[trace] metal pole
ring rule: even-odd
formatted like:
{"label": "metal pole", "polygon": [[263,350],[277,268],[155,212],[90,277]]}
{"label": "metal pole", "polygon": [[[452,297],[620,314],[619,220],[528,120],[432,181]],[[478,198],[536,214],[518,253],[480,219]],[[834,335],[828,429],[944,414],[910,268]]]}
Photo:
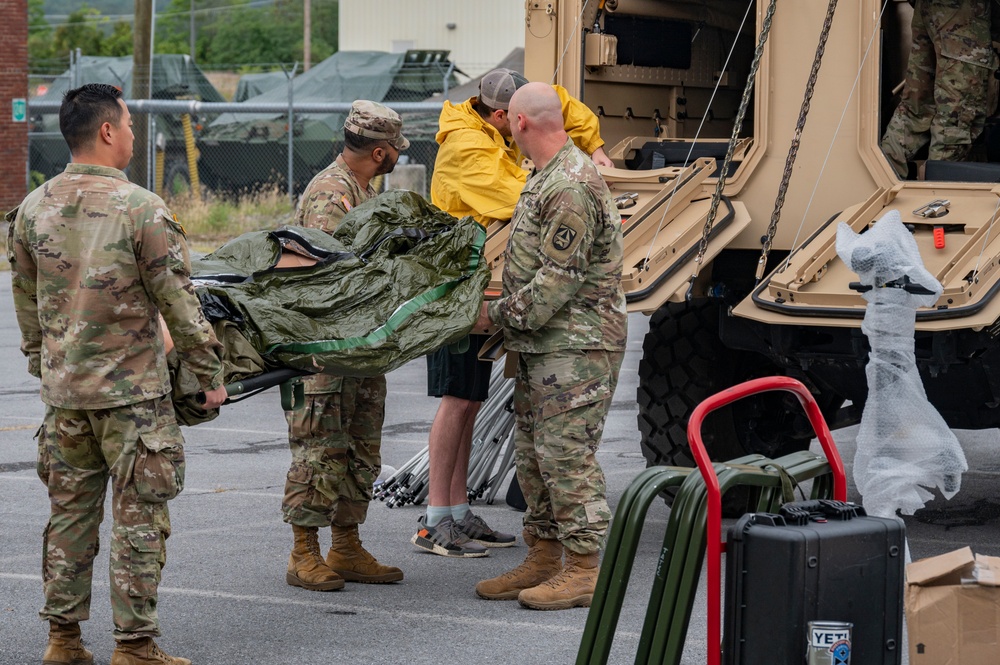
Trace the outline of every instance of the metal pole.
{"label": "metal pole", "polygon": [[304,72],[308,72],[311,65],[311,0],[304,0],[304,11],[303,15],[304,27]]}
{"label": "metal pole", "polygon": [[195,0],[190,0],[189,26],[190,42],[190,56],[193,64],[195,61],[195,49],[196,45],[195,28]]}
{"label": "metal pole", "polygon": [[[155,155],[155,125],[152,114],[147,114],[147,143],[146,158],[147,162],[146,175],[146,189],[152,191],[154,187]],[[155,28],[156,18],[156,0],[152,0],[152,4],[150,16],[149,57],[149,97],[153,97]]]}
{"label": "metal pole", "polygon": [[[205,102],[192,99],[168,100],[162,99],[132,98],[125,101],[131,113],[179,114],[186,113],[194,115],[228,113],[248,113],[247,104],[230,102]],[[348,113],[352,106],[352,102],[307,102],[296,104],[296,112],[311,114]],[[441,101],[435,102],[387,102],[385,105],[401,113],[440,113],[442,106]],[[277,115],[286,114],[288,106],[287,101],[261,103],[253,105],[253,112]],[[60,107],[60,101],[54,100],[42,101],[35,101],[34,107],[39,113],[58,114]]]}
{"label": "metal pole", "polygon": [[[133,37],[132,97],[149,100],[150,96],[150,35],[152,7],[151,0],[134,0],[135,15]],[[149,123],[147,118],[135,118],[133,130],[135,137],[133,159],[128,171],[129,180],[146,188],[149,184]]]}
{"label": "metal pole", "polygon": [[450,76],[455,68],[455,64],[453,61],[449,61],[449,65],[444,77],[443,84],[443,89],[442,96],[446,99],[449,91]]}
{"label": "metal pole", "polygon": [[290,75],[282,63],[282,69],[288,79],[288,105],[287,109],[288,117],[288,146],[287,185],[289,200],[290,204],[294,207],[295,203],[294,196],[294,185],[293,148],[294,122],[293,93],[293,79],[297,70],[299,62],[295,61]]}

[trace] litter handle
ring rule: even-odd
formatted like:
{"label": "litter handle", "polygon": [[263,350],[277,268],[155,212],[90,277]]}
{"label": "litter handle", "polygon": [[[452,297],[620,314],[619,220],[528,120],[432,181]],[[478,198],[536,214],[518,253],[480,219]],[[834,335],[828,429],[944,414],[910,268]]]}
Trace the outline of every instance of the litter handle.
{"label": "litter handle", "polygon": [[[283,384],[297,378],[312,373],[304,370],[287,368],[274,370],[246,379],[225,385],[228,397],[227,402],[232,398],[244,394],[266,389]],[[199,403],[204,403],[205,397],[203,392],[199,392],[196,399]]]}

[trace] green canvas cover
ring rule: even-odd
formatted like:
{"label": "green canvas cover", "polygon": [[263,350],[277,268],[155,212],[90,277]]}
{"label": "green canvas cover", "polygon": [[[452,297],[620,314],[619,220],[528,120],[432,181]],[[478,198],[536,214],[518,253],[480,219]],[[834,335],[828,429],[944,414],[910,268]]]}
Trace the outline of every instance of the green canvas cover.
{"label": "green canvas cover", "polygon": [[[358,99],[383,101],[403,63],[405,54],[370,51],[336,53],[295,78],[292,84],[293,101],[297,103],[353,102]],[[212,122],[205,135],[206,139],[273,140],[285,135],[287,123],[283,113],[227,113],[221,115]],[[311,132],[328,139],[341,135],[346,113],[296,114],[296,124],[309,125],[316,122],[323,126],[322,130]],[[243,101],[250,110],[255,104],[268,103],[288,104],[287,86],[281,85]]]}
{"label": "green canvas cover", "polygon": [[[189,56],[180,54],[155,54],[152,61],[151,99],[170,99],[189,98],[209,102],[225,102],[225,98],[215,88]],[[133,99],[132,78],[133,56],[116,57],[84,56],[77,62],[78,84],[105,83],[121,87],[125,99]],[[63,94],[71,88],[71,70],[67,70],[50,84],[45,94],[35,100],[61,102]]]}
{"label": "green canvas cover", "polygon": [[[486,231],[471,218],[459,220],[443,212],[412,192],[393,189],[350,211],[332,236],[315,229],[292,227],[244,234],[194,264],[194,276],[205,314],[212,322],[231,321],[265,363],[261,369],[290,368],[352,376],[383,375],[407,362],[466,336],[476,320],[491,273],[481,255]],[[290,250],[320,259],[311,267],[275,268],[282,251]]]}
{"label": "green canvas cover", "polygon": [[276,88],[283,88],[287,91],[288,76],[280,70],[271,72],[244,74],[239,78],[232,102],[241,102]]}

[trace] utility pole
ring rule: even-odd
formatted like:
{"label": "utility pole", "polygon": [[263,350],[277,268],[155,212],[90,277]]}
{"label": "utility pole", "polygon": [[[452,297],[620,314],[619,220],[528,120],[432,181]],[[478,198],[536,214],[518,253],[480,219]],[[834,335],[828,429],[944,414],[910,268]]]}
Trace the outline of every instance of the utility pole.
{"label": "utility pole", "polygon": [[[150,95],[150,52],[152,13],[152,0],[134,0],[133,47],[132,99],[148,99]],[[144,187],[147,185],[149,148],[148,125],[146,114],[134,118],[133,131],[135,138],[133,146],[133,155],[129,169],[130,180]]]}
{"label": "utility pole", "polygon": [[192,62],[195,62],[196,35],[195,30],[195,0],[190,0],[190,13],[189,17],[190,21],[190,48],[189,52]]}
{"label": "utility pole", "polygon": [[311,62],[311,0],[304,0],[304,72],[309,71]]}

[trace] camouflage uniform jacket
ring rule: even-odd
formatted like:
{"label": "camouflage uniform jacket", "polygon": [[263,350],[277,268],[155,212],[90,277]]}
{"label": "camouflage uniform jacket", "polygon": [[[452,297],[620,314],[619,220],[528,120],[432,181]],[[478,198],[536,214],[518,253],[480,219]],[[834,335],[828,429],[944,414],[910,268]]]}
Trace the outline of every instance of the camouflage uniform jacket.
{"label": "camouflage uniform jacket", "polygon": [[364,190],[359,185],[353,172],[343,159],[343,155],[338,155],[336,160],[313,178],[302,195],[295,217],[296,223],[302,226],[320,229],[332,235],[343,218],[353,207],[377,196],[370,182]]}
{"label": "camouflage uniform jacket", "polygon": [[612,351],[624,350],[626,342],[626,311],[622,284],[623,241],[619,214],[606,185],[593,162],[568,139],[558,153],[539,171],[532,171],[515,210],[504,262],[502,298],[489,303],[489,318],[504,327],[506,348],[527,353],[544,353],[562,349],[602,349]]}
{"label": "camouflage uniform jacket", "polygon": [[183,229],[158,196],[128,181],[120,169],[71,163],[66,170],[28,195],[19,208],[9,214],[8,246],[15,308],[22,335],[21,349],[29,359],[29,371],[42,380],[41,399],[56,408],[99,409],[129,405],[168,394],[170,385],[158,312],[164,317],[182,361],[188,365],[206,391],[222,384],[222,366],[218,353],[218,343],[203,316],[190,279],[190,260]]}
{"label": "camouflage uniform jacket", "polygon": [[[367,188],[362,189],[353,172],[343,159],[343,155],[338,155],[335,161],[312,179],[303,194],[296,212],[296,221],[299,225],[322,230],[329,234],[333,234],[343,217],[354,207],[376,196],[376,192],[369,181]],[[319,394],[340,392],[343,378],[333,375],[320,374],[303,379],[306,394]]]}

